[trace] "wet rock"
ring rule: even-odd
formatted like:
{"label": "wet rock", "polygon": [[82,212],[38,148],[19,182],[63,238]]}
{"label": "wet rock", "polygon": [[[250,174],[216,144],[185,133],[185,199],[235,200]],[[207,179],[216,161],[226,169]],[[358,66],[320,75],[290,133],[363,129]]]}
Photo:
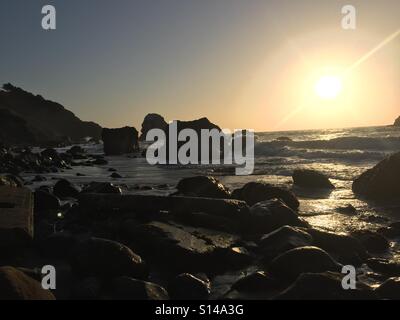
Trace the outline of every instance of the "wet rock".
{"label": "wet rock", "polygon": [[108,171],[111,172],[115,172],[118,171],[114,168],[109,168]]}
{"label": "wet rock", "polygon": [[299,219],[297,213],[288,207],[281,201],[277,199],[273,199],[257,203],[250,208],[250,217],[248,218],[248,222],[251,232],[256,233],[267,233],[286,225],[295,226],[306,226],[306,223]]}
{"label": "wet rock", "polygon": [[122,194],[122,191],[120,187],[116,186],[111,183],[105,182],[91,182],[89,185],[82,190],[82,193],[91,193],[110,194]]}
{"label": "wet rock", "polygon": [[61,160],[60,156],[56,150],[52,148],[48,148],[44,150],[41,153],[42,156],[47,158],[51,158],[53,160]]}
{"label": "wet rock", "polygon": [[354,180],[352,187],[353,192],[368,199],[377,201],[384,200],[398,199],[400,196],[400,151],[390,156],[379,163],[374,167],[361,174],[361,176]]}
{"label": "wet rock", "polygon": [[47,180],[46,177],[38,175],[36,175],[32,180],[32,182],[42,182]]}
{"label": "wet rock", "polygon": [[311,188],[316,188],[335,189],[334,185],[330,182],[329,178],[327,177],[323,174],[317,171],[305,169],[297,169],[299,170],[295,170],[292,176],[294,184],[295,185],[300,187]]}
{"label": "wet rock", "polygon": [[33,279],[22,272],[10,266],[4,266],[0,268],[0,300],[55,300],[54,296],[49,290],[44,290],[39,282]]}
{"label": "wet rock", "polygon": [[376,258],[371,258],[366,261],[366,263],[373,271],[378,272],[384,274],[388,276],[394,276],[392,277],[400,276],[400,264],[386,259]]}
{"label": "wet rock", "polygon": [[340,213],[346,215],[351,215],[349,216],[356,215],[357,215],[357,209],[353,206],[350,203],[349,205],[342,207],[338,207],[337,210]]}
{"label": "wet rock", "polygon": [[382,235],[389,238],[395,238],[400,237],[400,222],[396,222],[391,224],[387,227],[383,227],[378,229],[377,232]]}
{"label": "wet rock", "polygon": [[221,250],[225,249],[228,251],[230,246],[237,240],[237,237],[217,231],[190,227],[174,223],[153,222],[146,224],[138,225],[133,221],[125,221],[120,232],[120,236],[130,247],[148,260],[160,265],[164,268],[174,270],[180,272],[203,272],[232,267],[226,259]]}
{"label": "wet rock", "polygon": [[311,235],[305,231],[299,228],[288,226],[284,226],[270,233],[265,235],[260,239],[259,244],[259,248],[262,253],[267,261],[289,250],[299,247],[309,246],[313,244],[313,239]]}
{"label": "wet rock", "polygon": [[325,272],[321,273],[307,273],[301,274],[297,280],[290,286],[276,297],[277,300],[366,300],[375,299],[376,297],[372,289],[368,286],[359,281],[357,281],[356,289],[352,290],[344,290],[342,284],[343,274],[330,272]]}
{"label": "wet rock", "polygon": [[169,283],[168,287],[168,291],[171,299],[176,300],[205,300],[209,298],[210,292],[210,280],[206,281],[194,275],[188,273],[184,273],[179,275]]}
{"label": "wet rock", "polygon": [[320,247],[328,252],[337,259],[340,263],[345,264],[349,264],[359,266],[369,257],[365,247],[362,245],[360,241],[353,237],[347,235],[337,234],[320,230],[310,228],[306,230],[312,236],[314,240],[313,245]]}
{"label": "wet rock", "polygon": [[289,207],[294,210],[297,210],[299,206],[299,202],[296,196],[290,191],[279,187],[273,186],[269,184],[257,182],[249,182],[240,189],[236,189],[232,194],[232,198],[246,201],[247,204],[251,206],[259,202],[276,198],[279,199]]}
{"label": "wet rock", "polygon": [[379,253],[387,251],[389,249],[390,245],[389,241],[383,236],[378,233],[372,231],[366,230],[360,230],[352,232],[352,236],[359,240],[364,247],[370,252],[375,253]]}
{"label": "wet rock", "polygon": [[94,165],[98,165],[101,166],[109,164],[108,163],[108,161],[106,159],[102,158],[98,158],[100,157],[96,158],[94,161],[90,162]]}
{"label": "wet rock", "polygon": [[230,198],[230,193],[226,187],[216,179],[214,177],[206,176],[195,176],[197,177],[185,178],[180,180],[177,186],[178,194],[189,196],[203,197],[216,198],[226,199]]}
{"label": "wet rock", "polygon": [[35,211],[58,210],[61,206],[60,201],[57,197],[43,190],[39,189],[35,191],[34,196],[34,205]]}
{"label": "wet rock", "polygon": [[240,292],[264,292],[276,289],[278,285],[277,281],[264,271],[257,271],[240,279],[232,285],[231,289],[236,290]]}
{"label": "wet rock", "polygon": [[299,247],[285,252],[274,259],[269,266],[268,269],[274,276],[285,281],[294,281],[301,273],[318,273],[328,271],[334,271],[339,272],[340,266],[326,251],[316,247],[309,246],[307,247]]}
{"label": "wet rock", "polygon": [[78,155],[82,155],[86,153],[84,149],[80,146],[77,145],[73,146],[68,150],[66,151],[69,153],[73,155],[74,156]]}
{"label": "wet rock", "polygon": [[94,277],[88,277],[76,282],[72,291],[72,299],[83,300],[98,300],[100,297],[102,286],[101,282],[98,278]]}
{"label": "wet rock", "polygon": [[375,292],[379,298],[385,299],[396,300],[400,300],[400,278],[398,277],[393,277],[388,279],[378,287],[375,290]]}
{"label": "wet rock", "polygon": [[168,292],[162,287],[154,283],[142,281],[128,277],[124,276],[113,279],[111,286],[111,295],[113,299],[122,300],[169,300]]}
{"label": "wet rock", "polygon": [[108,278],[119,276],[130,276],[142,279],[147,275],[146,267],[140,256],[136,254],[130,249],[122,244],[115,241],[97,238],[91,238],[77,244],[74,249],[72,255],[72,261],[73,271],[81,275],[96,276]]}
{"label": "wet rock", "polygon": [[118,155],[130,153],[137,151],[139,147],[138,144],[138,131],[133,127],[123,127],[125,128],[110,129],[104,128],[102,132],[102,138],[104,145],[104,151],[106,155]]}
{"label": "wet rock", "polygon": [[60,179],[54,186],[53,191],[56,196],[60,198],[76,198],[79,194],[80,191],[78,187],[77,187],[67,180],[65,179]]}
{"label": "wet rock", "polygon": [[114,172],[109,176],[112,178],[117,179],[122,178],[122,176],[116,172]]}

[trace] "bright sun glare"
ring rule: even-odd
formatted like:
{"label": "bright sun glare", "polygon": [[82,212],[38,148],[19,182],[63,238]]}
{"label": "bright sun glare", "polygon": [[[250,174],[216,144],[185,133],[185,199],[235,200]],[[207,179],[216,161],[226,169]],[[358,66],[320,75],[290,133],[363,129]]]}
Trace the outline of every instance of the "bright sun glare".
{"label": "bright sun glare", "polygon": [[316,82],[315,87],[315,91],[318,96],[323,99],[334,99],[339,95],[342,90],[342,82],[340,78],[336,76],[323,76]]}

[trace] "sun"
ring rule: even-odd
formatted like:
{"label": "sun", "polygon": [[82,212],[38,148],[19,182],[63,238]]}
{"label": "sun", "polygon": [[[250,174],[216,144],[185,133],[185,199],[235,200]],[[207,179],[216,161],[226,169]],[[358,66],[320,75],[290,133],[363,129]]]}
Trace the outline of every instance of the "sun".
{"label": "sun", "polygon": [[315,85],[315,92],[321,99],[330,100],[334,99],[338,97],[342,90],[343,85],[342,84],[342,80],[337,76],[330,75],[326,75],[319,78]]}

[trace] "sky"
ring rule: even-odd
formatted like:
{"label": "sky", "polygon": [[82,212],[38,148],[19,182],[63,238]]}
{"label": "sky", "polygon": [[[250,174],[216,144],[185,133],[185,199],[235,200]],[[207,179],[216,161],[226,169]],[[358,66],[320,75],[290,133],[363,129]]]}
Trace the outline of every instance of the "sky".
{"label": "sky", "polygon": [[[84,0],[52,1],[0,0],[0,35],[2,44],[0,54],[0,82],[8,82],[62,104],[82,119],[94,121],[105,127],[135,126],[139,128],[146,113],[159,113],[169,120],[177,119],[188,120],[205,116],[222,128],[236,129],[240,128],[260,131],[347,127],[391,124],[400,114],[400,35],[383,45],[382,41],[400,29],[400,1],[396,0],[171,0]],[[314,88],[320,77],[345,74],[341,91],[335,99],[326,100],[319,97]],[[46,31],[41,28],[41,8],[47,4],[55,5],[57,30]],[[357,25],[355,30],[344,30],[341,25],[341,9],[346,3],[356,7]],[[378,46],[372,55],[365,56]]]}

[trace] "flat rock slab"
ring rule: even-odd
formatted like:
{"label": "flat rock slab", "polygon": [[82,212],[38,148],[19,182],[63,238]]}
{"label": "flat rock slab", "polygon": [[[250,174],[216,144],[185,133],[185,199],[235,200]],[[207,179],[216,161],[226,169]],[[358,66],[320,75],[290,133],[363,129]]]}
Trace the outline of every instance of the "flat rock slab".
{"label": "flat rock slab", "polygon": [[25,188],[17,188],[4,186],[0,186],[0,247],[9,248],[23,246],[30,242],[33,238],[33,197],[31,192]]}
{"label": "flat rock slab", "polygon": [[201,228],[193,228],[173,223],[151,222],[151,223],[140,225],[125,226],[124,237],[131,247],[142,255],[146,259],[157,261],[166,267],[183,271],[204,271],[212,269],[223,261],[219,261],[222,256],[224,251],[229,249],[238,239],[232,235]]}

